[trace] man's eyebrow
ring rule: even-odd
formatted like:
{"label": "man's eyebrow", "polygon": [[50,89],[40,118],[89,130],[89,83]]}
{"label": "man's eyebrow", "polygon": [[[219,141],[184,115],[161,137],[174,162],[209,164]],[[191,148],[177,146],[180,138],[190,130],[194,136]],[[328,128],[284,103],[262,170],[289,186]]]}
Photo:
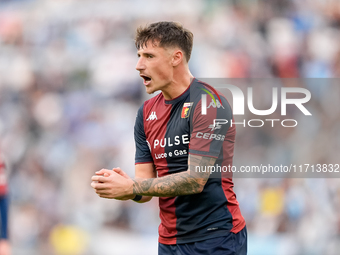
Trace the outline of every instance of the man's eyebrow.
{"label": "man's eyebrow", "polygon": [[146,55],[154,55],[154,53],[148,52],[144,52],[138,53],[137,51],[137,56]]}

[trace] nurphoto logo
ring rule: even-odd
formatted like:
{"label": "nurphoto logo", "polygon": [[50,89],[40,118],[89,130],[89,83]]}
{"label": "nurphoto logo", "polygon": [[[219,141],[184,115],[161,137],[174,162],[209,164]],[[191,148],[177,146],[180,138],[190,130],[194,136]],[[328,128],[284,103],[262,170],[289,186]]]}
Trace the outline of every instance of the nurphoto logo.
{"label": "nurphoto logo", "polygon": [[[310,91],[304,88],[292,87],[281,87],[281,116],[287,116],[287,105],[295,105],[305,116],[313,116],[304,105],[311,100],[311,95]],[[272,88],[272,106],[268,109],[260,110],[255,108],[253,102],[253,88],[248,86],[247,93],[247,105],[250,112],[258,116],[267,116],[274,113],[278,107],[278,88]],[[233,115],[245,115],[245,96],[242,90],[236,86],[232,85],[223,85],[223,88],[227,88],[231,92],[233,100],[233,105],[232,107]],[[262,127],[267,122],[271,122],[271,126],[274,127],[274,122],[280,121],[283,127],[296,127],[298,124],[297,120],[293,119],[286,119],[281,121],[280,119],[252,119],[247,121],[249,127]],[[206,116],[207,110],[211,107],[218,108],[223,107],[221,100],[216,100],[210,92],[204,89],[201,89],[208,93],[201,95],[201,114]],[[215,119],[213,123],[208,127],[213,130],[218,129],[222,126],[220,125],[230,123],[231,125],[242,124],[245,128],[246,124],[246,120],[244,118],[243,122],[234,122],[233,120],[221,119]],[[288,98],[289,93],[301,94],[303,98]],[[207,103],[207,94],[209,94],[212,99],[209,105]]]}

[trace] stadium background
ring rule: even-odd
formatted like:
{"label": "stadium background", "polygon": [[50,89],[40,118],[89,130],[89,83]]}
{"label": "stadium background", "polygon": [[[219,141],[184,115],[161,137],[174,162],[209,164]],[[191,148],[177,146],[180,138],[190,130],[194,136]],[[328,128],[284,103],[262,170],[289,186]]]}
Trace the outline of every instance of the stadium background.
{"label": "stadium background", "polygon": [[[144,205],[98,198],[90,186],[90,178],[95,170],[119,166],[133,177],[134,158],[133,125],[137,109],[146,97],[142,83],[135,66],[137,60],[133,37],[137,26],[159,20],[175,20],[192,30],[195,36],[190,68],[196,77],[264,78],[283,77],[334,78],[340,76],[340,2],[336,0],[210,1],[197,0],[175,1],[132,0],[124,1],[37,1],[19,1],[1,0],[0,5],[0,135],[1,147],[10,166],[9,183],[11,201],[10,214],[10,235],[14,255],[43,254],[98,255],[113,254],[155,254],[157,249],[158,206],[157,199]],[[236,191],[249,231],[249,255],[299,255],[338,254],[340,242],[340,179],[302,179],[235,179]],[[238,134],[236,148],[236,160],[255,158],[258,162],[276,156],[288,164],[292,155],[306,155],[315,162],[339,163],[340,138],[339,87],[323,85],[306,85],[313,95],[313,120],[306,130],[286,132],[276,128],[271,133],[252,128]],[[297,141],[295,147],[287,149],[285,141]],[[266,94],[266,87],[259,85],[260,89]],[[336,105],[328,103],[332,97]]]}

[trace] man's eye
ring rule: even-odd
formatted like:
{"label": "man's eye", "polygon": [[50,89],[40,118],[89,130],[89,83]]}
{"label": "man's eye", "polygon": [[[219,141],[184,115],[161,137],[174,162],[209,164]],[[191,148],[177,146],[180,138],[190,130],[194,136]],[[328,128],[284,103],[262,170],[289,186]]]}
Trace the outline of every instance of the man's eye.
{"label": "man's eye", "polygon": [[151,55],[146,56],[149,58],[153,58],[153,56]]}

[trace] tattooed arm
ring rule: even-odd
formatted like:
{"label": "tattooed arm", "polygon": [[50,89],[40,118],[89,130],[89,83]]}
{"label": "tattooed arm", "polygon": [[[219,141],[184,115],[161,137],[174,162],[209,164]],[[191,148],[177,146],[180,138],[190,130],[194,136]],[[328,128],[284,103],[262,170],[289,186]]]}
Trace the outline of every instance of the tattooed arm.
{"label": "tattooed arm", "polygon": [[189,168],[187,171],[179,173],[173,174],[159,178],[138,179],[134,179],[133,190],[133,194],[145,195],[147,196],[170,197],[184,195],[194,194],[202,192],[203,189],[209,177],[210,172],[195,171],[197,166],[200,170],[202,166],[211,166],[215,163],[216,159],[214,158],[195,155],[189,154],[189,163],[188,161]]}
{"label": "tattooed arm", "polygon": [[146,196],[169,197],[201,193],[210,175],[210,172],[196,171],[196,167],[200,167],[211,166],[215,163],[215,158],[193,155],[189,154],[189,167],[187,171],[158,178],[139,178],[133,179],[127,178],[117,172],[117,168],[113,170],[103,169],[97,172],[95,176],[92,176],[92,181],[91,185],[99,196],[105,198],[111,198],[123,200],[130,199],[138,195]]}

